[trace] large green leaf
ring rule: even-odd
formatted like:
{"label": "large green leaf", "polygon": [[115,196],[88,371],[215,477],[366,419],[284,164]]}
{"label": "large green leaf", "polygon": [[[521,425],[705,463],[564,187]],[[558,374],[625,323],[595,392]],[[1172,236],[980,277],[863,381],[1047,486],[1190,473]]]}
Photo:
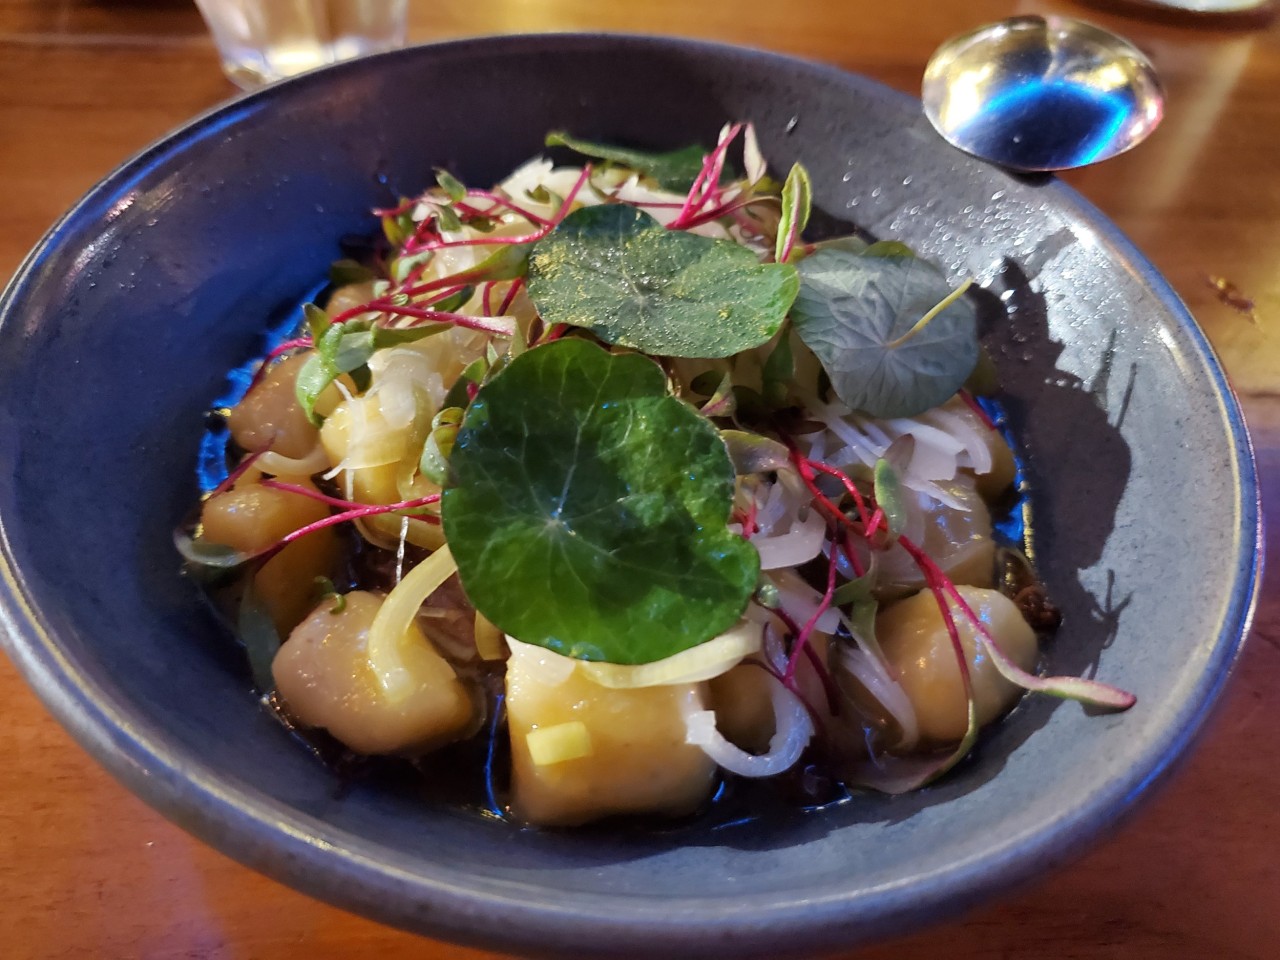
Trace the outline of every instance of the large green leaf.
{"label": "large green leaf", "polygon": [[625,166],[651,177],[660,187],[681,193],[687,193],[702,169],[706,152],[701,146],[693,145],[667,152],[649,152],[582,140],[563,132],[552,132],[547,135],[545,142],[547,146],[564,146],[590,158],[608,161]]}
{"label": "large green leaf", "polygon": [[545,321],[586,328],[605,341],[635,348],[654,355],[705,358],[725,357],[763,344],[778,332],[800,286],[795,268],[786,264],[761,264],[750,250],[730,241],[718,241],[681,231],[669,231],[647,213],[624,204],[586,207],[570,215],[549,235],[537,243],[529,260],[528,293]]}
{"label": "large green leaf", "polygon": [[738,621],[757,583],[758,556],[751,544],[727,530],[734,483],[733,465],[715,426],[666,392],[663,372],[651,359],[632,354],[614,356],[589,341],[568,338],[528,350],[478,391],[449,457],[456,485],[443,493],[443,526],[468,597],[484,616],[514,637],[581,659],[635,664],[658,660],[712,638]]}
{"label": "large green leaf", "polygon": [[965,299],[954,299],[921,327],[920,322],[952,294],[943,273],[931,263],[895,249],[878,256],[874,246],[861,254],[838,249],[822,249],[800,262],[801,289],[792,312],[795,330],[823,364],[839,397],[852,408],[878,416],[913,416],[944,402],[962,386],[978,359],[975,308]]}

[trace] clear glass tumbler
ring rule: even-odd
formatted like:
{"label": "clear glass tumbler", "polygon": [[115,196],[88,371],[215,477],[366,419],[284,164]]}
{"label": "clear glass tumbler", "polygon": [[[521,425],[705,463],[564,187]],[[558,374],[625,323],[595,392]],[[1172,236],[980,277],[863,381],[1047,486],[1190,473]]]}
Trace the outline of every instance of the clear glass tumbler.
{"label": "clear glass tumbler", "polygon": [[221,56],[224,73],[239,86],[248,89],[340,60],[403,45],[405,38],[407,0],[196,0]]}

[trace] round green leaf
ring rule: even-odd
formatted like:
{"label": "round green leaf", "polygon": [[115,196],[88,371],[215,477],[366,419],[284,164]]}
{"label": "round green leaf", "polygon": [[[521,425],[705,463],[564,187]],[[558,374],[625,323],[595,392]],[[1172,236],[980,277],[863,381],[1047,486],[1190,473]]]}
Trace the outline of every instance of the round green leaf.
{"label": "round green leaf", "polygon": [[469,408],[449,459],[457,482],[443,494],[443,526],[468,597],[482,614],[510,635],[580,659],[632,664],[659,660],[716,636],[738,621],[757,583],[758,556],[753,546],[727,529],[735,472],[715,426],[665,391],[665,379],[658,365],[641,355],[612,355],[590,342],[568,338],[529,350],[480,390]]}
{"label": "round green leaf", "polygon": [[978,359],[976,316],[973,305],[963,298],[953,301],[920,328],[919,322],[952,293],[941,270],[927,261],[895,251],[893,255],[856,254],[842,249],[822,249],[800,262],[801,289],[791,314],[796,331],[823,364],[840,399],[851,408],[884,417],[914,416],[942,403],[962,386]]}
{"label": "round green leaf", "polygon": [[569,216],[553,232],[536,244],[529,262],[528,293],[546,323],[584,327],[606,342],[628,346],[653,355],[702,358],[725,357],[763,344],[777,334],[800,286],[795,268],[787,264],[761,264],[754,253],[740,245],[664,228],[655,218],[632,206],[616,204],[582,208]]}

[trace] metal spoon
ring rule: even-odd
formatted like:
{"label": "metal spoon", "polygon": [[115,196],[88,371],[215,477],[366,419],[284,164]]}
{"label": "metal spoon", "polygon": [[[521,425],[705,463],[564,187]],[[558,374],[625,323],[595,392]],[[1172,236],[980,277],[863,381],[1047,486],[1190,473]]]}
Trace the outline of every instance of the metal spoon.
{"label": "metal spoon", "polygon": [[1026,171],[1055,171],[1105,160],[1140,143],[1159,123],[1163,114],[1164,93],[1151,62],[1127,40],[1082,21],[1060,17],[1020,16],[990,24],[948,40],[934,53],[924,73],[922,96],[927,117],[942,136],[960,149],[1005,167]]}

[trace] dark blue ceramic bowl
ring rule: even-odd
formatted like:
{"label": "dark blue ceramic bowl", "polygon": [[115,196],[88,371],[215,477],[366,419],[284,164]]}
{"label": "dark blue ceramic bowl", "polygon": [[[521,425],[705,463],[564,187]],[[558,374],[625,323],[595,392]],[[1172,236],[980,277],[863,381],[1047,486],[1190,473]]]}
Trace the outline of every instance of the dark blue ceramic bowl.
{"label": "dark blue ceramic bowl", "polygon": [[[98,760],[163,813],[234,857],[316,896],[390,923],[456,940],[547,954],[780,956],[887,934],[941,916],[1070,855],[1138,800],[1188,743],[1227,676],[1248,624],[1259,567],[1255,473],[1240,413],[1206,341],[1164,280],[1093,208],[1055,180],[1018,180],[946,147],[929,128],[917,101],[838,70],[757,52],[681,41],[613,37],[545,36],[477,40],[406,50],[325,70],[234,101],[189,124],[111,174],[47,235],[19,272],[0,304],[1,616],[8,651],[46,703]],[[319,285],[343,235],[371,233],[370,208],[430,184],[437,165],[486,184],[538,151],[548,128],[653,147],[709,140],[731,118],[754,120],[771,165],[808,164],[818,206],[877,235],[897,237],[982,285],[989,343],[1007,387],[1010,416],[1028,452],[1037,560],[1067,618],[1050,654],[1054,671],[1093,673],[1140,695],[1128,714],[1090,717],[1076,705],[1030,698],[944,783],[908,798],[862,797],[834,810],[657,833],[533,832],[430,804],[408,787],[368,784],[336,797],[333,779],[258,706],[236,651],[179,572],[169,532],[192,503],[202,413],[224,390],[227,371],[262,352],[263,333]]]}

